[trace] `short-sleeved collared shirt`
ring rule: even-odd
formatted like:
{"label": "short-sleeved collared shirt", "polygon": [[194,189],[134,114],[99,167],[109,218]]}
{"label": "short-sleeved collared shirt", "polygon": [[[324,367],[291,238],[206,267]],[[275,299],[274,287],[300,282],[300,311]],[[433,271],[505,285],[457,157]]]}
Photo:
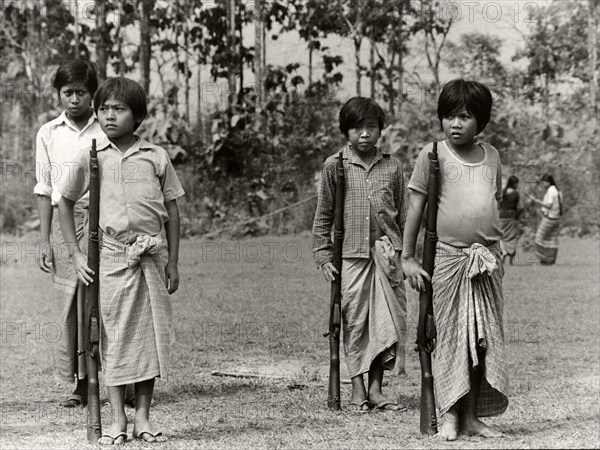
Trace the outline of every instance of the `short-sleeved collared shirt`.
{"label": "short-sleeved collared shirt", "polygon": [[34,194],[43,195],[52,198],[52,204],[57,204],[61,196],[52,188],[60,179],[68,174],[76,159],[79,149],[90,146],[93,138],[100,140],[105,136],[94,113],[90,118],[86,126],[79,130],[67,117],[64,111],[59,117],[43,125],[38,132],[36,138],[36,184],[34,188]]}
{"label": "short-sleeved collared shirt", "polygon": [[[100,171],[100,226],[103,231],[123,243],[131,243],[140,235],[149,235],[154,236],[160,234],[168,217],[165,203],[183,196],[184,192],[172,165],[168,153],[164,149],[139,138],[124,154],[106,138],[96,144]],[[89,189],[89,149],[83,149],[78,156],[78,162],[69,177],[61,180],[56,188],[61,195],[73,201],[78,199]]]}
{"label": "short-sleeved collared shirt", "polygon": [[[407,204],[406,187],[402,166],[398,159],[388,154],[384,154],[379,148],[368,170],[362,164],[356,155],[346,146],[343,150],[345,177],[344,227],[345,231],[342,253],[342,258],[370,258],[370,222],[374,217],[385,235],[389,237],[396,251],[402,251],[402,236],[406,219]],[[336,173],[335,169],[338,153],[325,160],[319,183],[318,202],[313,227],[313,239],[312,248],[317,266],[332,261],[333,247],[331,232],[334,221]]]}

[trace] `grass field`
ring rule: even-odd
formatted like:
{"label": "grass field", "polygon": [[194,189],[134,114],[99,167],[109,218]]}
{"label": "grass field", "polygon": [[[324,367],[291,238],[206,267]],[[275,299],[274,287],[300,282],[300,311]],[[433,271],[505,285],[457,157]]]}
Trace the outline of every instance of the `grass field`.
{"label": "grass field", "polygon": [[[160,448],[582,448],[600,448],[600,381],[599,241],[562,238],[557,266],[529,265],[529,254],[519,255],[519,264],[505,268],[505,329],[511,389],[509,409],[505,414],[487,421],[507,434],[505,438],[490,441],[466,437],[454,443],[442,443],[418,433],[420,377],[417,355],[413,352],[414,326],[410,326],[407,347],[406,375],[387,377],[386,390],[408,406],[408,411],[361,414],[329,411],[326,406],[328,343],[321,335],[327,326],[328,287],[313,265],[309,235],[237,241],[204,241],[197,239],[181,242],[180,289],[173,298],[175,321],[172,377],[166,382],[157,381],[153,419],[171,439]],[[51,320],[51,280],[36,267],[34,241],[4,239],[2,243],[0,315],[2,334],[0,345],[0,448],[94,448],[85,441],[85,409],[66,410],[56,405],[68,391],[53,380],[51,344],[58,332]],[[213,377],[212,371],[255,373],[257,377]],[[409,293],[409,322],[414,325],[416,294]],[[350,393],[349,384],[342,384],[342,400],[347,403]],[[127,448],[142,448],[143,444],[131,440],[131,424]],[[108,406],[102,408],[104,424],[108,423]]]}

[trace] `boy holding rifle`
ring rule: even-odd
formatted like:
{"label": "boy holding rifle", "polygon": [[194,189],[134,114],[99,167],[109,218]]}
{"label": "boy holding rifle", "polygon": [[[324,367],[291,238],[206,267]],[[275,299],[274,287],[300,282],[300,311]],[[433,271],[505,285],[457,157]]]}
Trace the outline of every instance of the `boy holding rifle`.
{"label": "boy holding rifle", "polygon": [[488,88],[477,82],[458,79],[445,84],[439,98],[438,115],[446,139],[438,145],[440,173],[438,191],[437,242],[434,270],[432,279],[415,258],[415,244],[427,197],[429,170],[428,154],[433,144],[426,145],[420,153],[408,186],[411,190],[402,257],[404,271],[411,287],[417,290],[425,289],[425,279],[431,282],[433,290],[433,311],[437,332],[432,364],[436,401],[442,417],[442,425],[437,437],[443,440],[456,440],[459,432],[491,438],[503,436],[500,432],[487,426],[477,418],[502,414],[507,408],[508,379],[504,353],[502,276],[503,271],[499,241],[502,236],[497,203],[502,198],[501,167],[498,151],[489,144],[473,140],[489,122],[493,99]]}
{"label": "boy holding rifle", "polygon": [[[342,150],[345,174],[344,227],[345,233],[342,249],[341,274],[333,264],[333,246],[331,236],[335,213],[336,167],[337,153],[325,161],[319,184],[318,202],[313,227],[313,252],[317,266],[321,268],[328,283],[341,276],[343,342],[348,370],[352,383],[351,406],[362,413],[373,407],[385,410],[399,410],[404,408],[382,393],[383,370],[393,370],[396,374],[404,370],[406,329],[406,300],[399,257],[406,214],[406,190],[401,163],[389,154],[385,154],[376,146],[385,121],[385,114],[379,105],[370,98],[353,97],[341,108],[339,119],[340,130],[347,140],[347,144]],[[366,372],[369,376],[367,389],[362,378]]]}
{"label": "boy holding rifle", "polygon": [[[100,85],[94,99],[94,107],[106,138],[97,143],[97,152],[101,176],[100,191],[100,273],[101,359],[112,412],[112,422],[99,441],[100,445],[120,445],[127,439],[127,419],[124,409],[125,384],[135,384],[136,407],[132,437],[148,442],[157,442],[165,439],[149,421],[149,411],[156,377],[166,378],[169,362],[171,307],[169,296],[178,289],[179,212],[176,200],[184,193],[167,153],[164,149],[137,137],[134,132],[147,115],[146,95],[138,83],[125,78],[110,78]],[[92,281],[92,273],[77,243],[73,219],[73,204],[87,191],[89,180],[89,149],[83,149],[70,177],[60,182],[58,188],[62,197],[59,207],[62,229],[70,250],[77,276],[87,285]]]}

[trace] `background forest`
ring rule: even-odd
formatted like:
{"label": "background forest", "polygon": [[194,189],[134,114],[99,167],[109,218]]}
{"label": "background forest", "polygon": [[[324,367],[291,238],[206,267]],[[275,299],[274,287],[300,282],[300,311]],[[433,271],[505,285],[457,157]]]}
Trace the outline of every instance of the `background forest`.
{"label": "background forest", "polygon": [[[310,229],[315,205],[315,177],[324,159],[344,144],[337,127],[337,114],[342,103],[351,95],[373,96],[385,108],[388,119],[381,145],[403,160],[408,177],[418,150],[428,141],[441,138],[435,111],[440,86],[457,76],[479,80],[491,86],[495,99],[492,121],[481,137],[500,149],[505,177],[513,173],[521,179],[521,189],[541,197],[537,182],[544,171],[553,173],[564,196],[563,233],[582,235],[599,233],[598,38],[600,9],[598,0],[527,2],[514,2],[526,29],[512,55],[513,65],[502,62],[503,39],[478,30],[454,34],[474,2],[419,0],[289,0],[223,1],[97,0],[93,2],[49,0],[43,1],[3,1],[0,36],[1,114],[0,156],[2,160],[1,232],[18,233],[35,226],[35,133],[40,126],[60,113],[51,84],[56,67],[67,58],[88,58],[96,64],[101,79],[120,74],[139,80],[149,94],[150,112],[139,133],[170,150],[187,194],[180,205],[185,235],[216,233],[227,229],[235,235],[298,232]],[[282,37],[295,32],[302,43],[279,64],[280,58],[266,58]],[[352,43],[353,54],[340,54],[330,43],[332,37]],[[425,64],[418,71],[406,61],[419,54]],[[532,205],[527,213],[533,228],[536,214]]]}

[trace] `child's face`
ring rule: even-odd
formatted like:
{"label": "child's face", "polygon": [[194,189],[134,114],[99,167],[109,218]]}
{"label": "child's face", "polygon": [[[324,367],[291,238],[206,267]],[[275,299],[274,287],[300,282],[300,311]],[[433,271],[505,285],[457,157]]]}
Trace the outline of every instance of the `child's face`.
{"label": "child's face", "polygon": [[99,106],[97,114],[100,125],[104,133],[111,139],[116,139],[129,134],[132,134],[136,123],[134,115],[131,109],[127,104],[117,100],[110,96],[104,103]]}
{"label": "child's face", "polygon": [[442,127],[445,134],[449,141],[455,148],[459,148],[471,145],[474,138],[477,134],[478,125],[475,117],[464,108],[462,108],[442,118]]}
{"label": "child's face", "polygon": [[353,149],[361,153],[370,153],[375,147],[380,136],[380,133],[378,121],[376,117],[367,117],[353,127],[348,130],[348,139]]}
{"label": "child's face", "polygon": [[92,96],[83,82],[74,82],[62,86],[59,92],[59,100],[62,107],[66,111],[68,116],[72,118],[77,118],[85,115],[89,113]]}

